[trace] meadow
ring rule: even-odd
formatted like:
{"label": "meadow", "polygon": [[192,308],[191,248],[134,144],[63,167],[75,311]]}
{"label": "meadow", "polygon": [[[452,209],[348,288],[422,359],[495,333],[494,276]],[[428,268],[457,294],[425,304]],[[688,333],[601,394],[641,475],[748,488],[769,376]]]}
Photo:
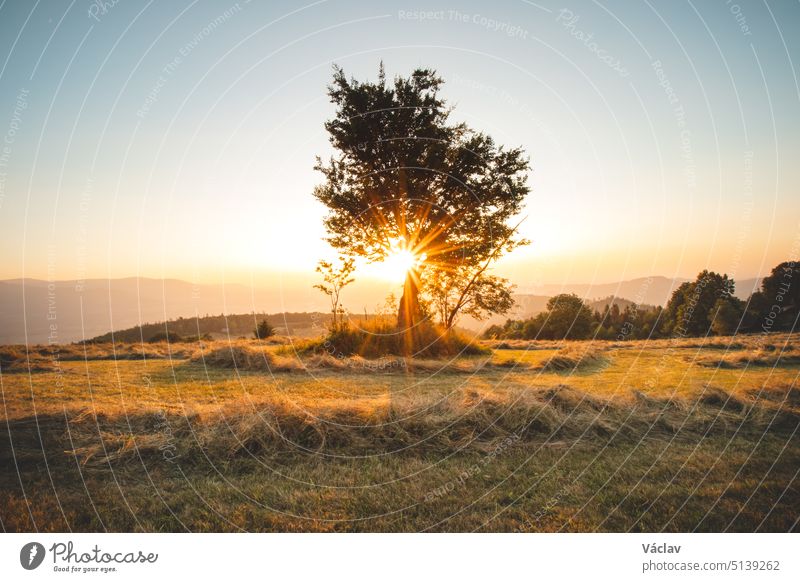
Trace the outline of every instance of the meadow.
{"label": "meadow", "polygon": [[799,516],[800,334],[768,335],[623,342],[484,341],[485,353],[442,360],[346,357],[310,353],[290,339],[212,341],[189,344],[102,344],[0,347],[3,428],[0,432],[0,522],[4,531],[493,531],[796,531]]}

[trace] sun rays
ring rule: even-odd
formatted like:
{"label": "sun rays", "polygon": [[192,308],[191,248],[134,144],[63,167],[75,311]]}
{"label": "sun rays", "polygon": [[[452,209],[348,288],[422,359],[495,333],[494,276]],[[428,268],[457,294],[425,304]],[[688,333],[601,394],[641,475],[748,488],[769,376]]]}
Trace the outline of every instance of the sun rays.
{"label": "sun rays", "polygon": [[411,246],[403,239],[399,237],[389,240],[387,245],[385,258],[381,261],[373,263],[369,266],[373,275],[382,279],[399,283],[404,281],[409,271],[413,271],[418,269],[423,265],[427,258],[427,253]]}

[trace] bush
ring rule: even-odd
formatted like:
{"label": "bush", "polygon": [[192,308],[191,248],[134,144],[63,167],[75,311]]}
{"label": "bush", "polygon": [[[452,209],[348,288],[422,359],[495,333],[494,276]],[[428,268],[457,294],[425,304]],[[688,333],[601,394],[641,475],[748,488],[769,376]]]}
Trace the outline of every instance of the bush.
{"label": "bush", "polygon": [[264,318],[261,322],[259,322],[253,333],[256,339],[265,339],[274,335],[275,331],[274,327]]}
{"label": "bush", "polygon": [[446,330],[440,326],[428,323],[417,325],[410,337],[388,319],[376,319],[372,321],[362,322],[358,328],[352,325],[340,326],[333,330],[323,339],[310,346],[313,351],[327,353],[336,357],[344,357],[356,355],[367,358],[375,358],[392,355],[426,358],[437,358],[464,355],[485,355],[491,351],[475,343],[454,330]]}

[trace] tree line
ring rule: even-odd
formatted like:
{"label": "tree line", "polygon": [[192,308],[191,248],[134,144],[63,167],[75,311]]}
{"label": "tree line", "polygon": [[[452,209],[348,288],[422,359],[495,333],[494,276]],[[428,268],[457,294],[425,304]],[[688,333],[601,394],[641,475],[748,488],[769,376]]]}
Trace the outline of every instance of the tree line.
{"label": "tree line", "polygon": [[787,261],[779,264],[763,279],[759,290],[751,294],[747,300],[738,299],[734,294],[735,282],[732,277],[706,270],[699,273],[695,280],[682,283],[673,293],[665,307],[640,306],[631,303],[622,308],[613,302],[602,310],[593,310],[576,294],[559,294],[548,301],[546,311],[524,320],[509,319],[502,325],[490,326],[485,333],[485,337],[499,339],[605,339],[614,340],[663,338],[668,337],[699,337],[709,335],[734,335],[740,333],[768,333],[774,331],[794,331],[797,327],[800,302],[800,266],[794,261]]}

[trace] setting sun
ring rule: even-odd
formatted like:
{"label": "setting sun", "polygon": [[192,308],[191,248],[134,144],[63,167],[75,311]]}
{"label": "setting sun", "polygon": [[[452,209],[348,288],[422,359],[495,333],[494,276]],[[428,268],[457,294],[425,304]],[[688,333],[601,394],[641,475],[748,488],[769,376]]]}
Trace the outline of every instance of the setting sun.
{"label": "setting sun", "polygon": [[418,254],[412,249],[408,248],[407,244],[401,239],[392,239],[389,243],[386,258],[382,261],[370,264],[366,267],[366,272],[375,277],[393,282],[402,282],[405,278],[409,270],[419,266],[425,261],[427,257],[425,253]]}
{"label": "setting sun", "polygon": [[418,261],[412,253],[406,249],[402,249],[390,256],[384,261],[387,274],[395,278],[401,279],[405,277],[406,273],[416,265]]}

